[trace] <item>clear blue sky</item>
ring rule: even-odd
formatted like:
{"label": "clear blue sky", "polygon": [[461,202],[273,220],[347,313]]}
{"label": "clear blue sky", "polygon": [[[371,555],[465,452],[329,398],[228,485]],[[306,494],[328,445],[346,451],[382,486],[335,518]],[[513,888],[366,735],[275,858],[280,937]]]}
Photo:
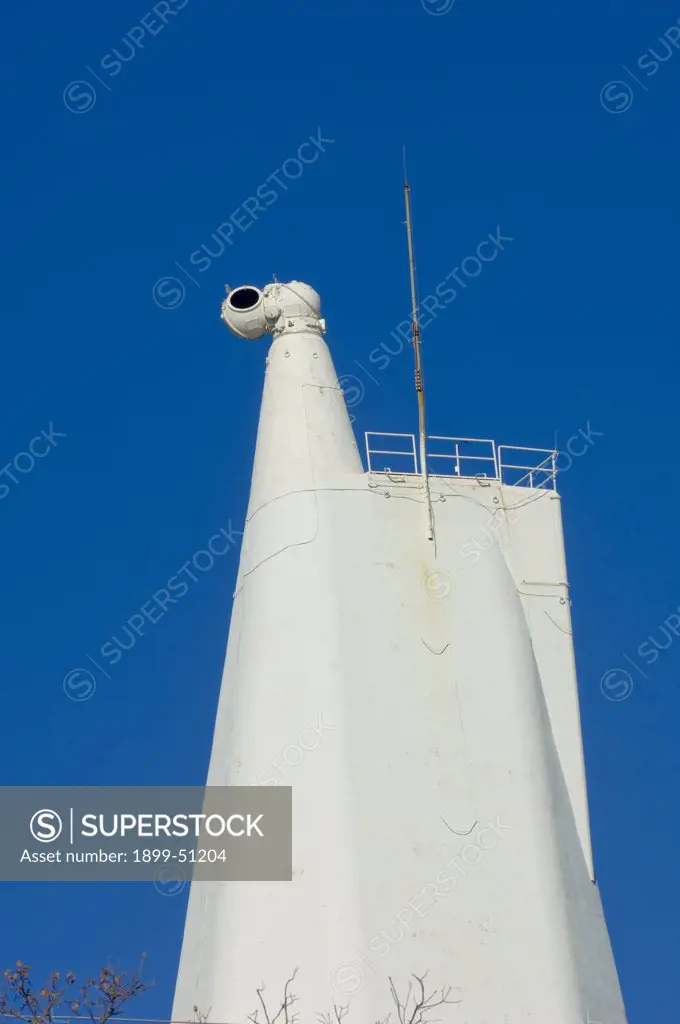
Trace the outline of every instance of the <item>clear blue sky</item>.
{"label": "clear blue sky", "polygon": [[[381,370],[368,359],[409,310],[401,188],[401,143],[409,145],[421,293],[430,293],[497,228],[512,239],[424,330],[424,349],[431,432],[561,447],[586,424],[602,435],[561,479],[597,873],[632,1024],[678,1021],[677,962],[680,947],[677,802],[680,642],[669,643],[658,627],[680,606],[677,451],[678,304],[677,290],[679,50],[658,41],[680,16],[671,0],[523,0],[422,0],[219,0],[169,0],[155,16],[142,0],[103,5],[74,0],[69,4],[13,5],[4,12],[3,101],[3,395],[0,465],[10,464],[42,430],[65,434],[33,468],[26,457],[0,479],[2,586],[3,781],[15,784],[198,784],[205,776],[237,562],[233,548],[127,651],[86,701],[67,699],[61,680],[91,656],[221,527],[241,527],[246,505],[266,346],[232,339],[218,319],[223,285],[299,277],[321,291],[338,373],[354,375],[356,429],[403,431],[415,428],[409,351]],[[94,971],[109,956],[127,965],[145,948],[157,987],[131,1012],[169,1016],[186,900],[139,885],[3,885],[0,967],[20,958],[44,970]],[[279,170],[318,129],[329,142],[295,181]],[[169,275],[185,282],[184,300],[174,309],[154,303],[153,284]],[[233,215],[234,233],[222,256],[211,235]],[[623,701],[626,679],[599,684],[604,672],[629,670],[635,688]],[[636,652],[651,636],[665,646],[653,662]],[[241,205],[262,186],[263,210],[246,215]],[[177,285],[164,283],[156,293],[167,306]],[[203,243],[217,256],[199,263]]]}

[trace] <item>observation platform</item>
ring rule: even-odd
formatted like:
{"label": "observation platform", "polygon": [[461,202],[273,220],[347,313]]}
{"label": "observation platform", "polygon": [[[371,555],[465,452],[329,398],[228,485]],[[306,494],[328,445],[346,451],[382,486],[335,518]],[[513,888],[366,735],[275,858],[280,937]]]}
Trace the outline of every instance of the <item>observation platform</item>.
{"label": "observation platform", "polygon": [[[437,435],[428,435],[426,441],[428,475],[482,481],[494,481],[504,485],[556,491],[557,461],[558,451],[518,446],[498,445],[491,439],[446,437]],[[421,475],[417,436],[413,434],[365,432],[365,447],[368,472],[374,474],[409,476]]]}

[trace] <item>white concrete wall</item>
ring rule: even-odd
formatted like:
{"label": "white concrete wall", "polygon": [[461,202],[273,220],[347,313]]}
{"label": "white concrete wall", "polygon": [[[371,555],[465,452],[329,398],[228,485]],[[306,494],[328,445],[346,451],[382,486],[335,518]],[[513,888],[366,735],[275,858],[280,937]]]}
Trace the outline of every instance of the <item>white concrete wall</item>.
{"label": "white concrete wall", "polygon": [[437,543],[427,542],[422,494],[416,482],[363,474],[326,347],[317,336],[297,335],[275,341],[270,353],[250,505],[209,776],[211,784],[280,784],[293,786],[293,882],[204,884],[193,886],[172,1017],[190,1021],[195,1004],[215,1023],[244,1021],[258,1006],[256,987],[266,983],[265,998],[275,1014],[287,979],[298,968],[294,989],[303,1021],[349,1002],[351,1018],[368,1024],[390,1013],[389,976],[405,995],[410,973],[428,973],[428,987],[450,986],[454,1005],[433,1016],[467,1024],[577,1024],[579,1020],[624,1024],[625,1014],[592,869],[559,503],[550,493],[436,478],[432,481]]}

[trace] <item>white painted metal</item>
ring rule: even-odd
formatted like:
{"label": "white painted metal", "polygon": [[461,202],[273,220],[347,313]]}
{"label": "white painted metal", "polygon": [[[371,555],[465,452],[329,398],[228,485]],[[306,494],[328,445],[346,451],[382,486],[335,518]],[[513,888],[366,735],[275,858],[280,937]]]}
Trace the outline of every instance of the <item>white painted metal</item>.
{"label": "white painted metal", "polygon": [[422,483],[419,477],[364,473],[319,316],[307,309],[294,316],[280,312],[268,359],[251,491],[208,782],[293,786],[293,882],[201,884],[192,886],[172,1019],[191,1020],[196,1006],[212,1022],[244,1023],[257,1008],[260,985],[273,1018],[293,970],[302,1022],[349,1002],[349,1020],[370,1024],[392,1012],[388,976],[405,995],[410,973],[427,974],[430,988],[450,985],[453,1004],[434,1015],[455,1024],[625,1023],[625,1013],[593,871],[559,497],[553,490],[442,476],[430,478],[436,545],[425,538]]}
{"label": "white painted metal", "polygon": [[301,282],[294,281],[287,284],[273,283],[261,290],[252,286],[242,286],[229,292],[222,305],[222,318],[230,329],[239,336],[251,340],[259,339],[266,333],[271,333],[274,338],[284,331],[291,333],[308,330],[325,331],[325,323],[320,317],[320,297],[311,287]]}

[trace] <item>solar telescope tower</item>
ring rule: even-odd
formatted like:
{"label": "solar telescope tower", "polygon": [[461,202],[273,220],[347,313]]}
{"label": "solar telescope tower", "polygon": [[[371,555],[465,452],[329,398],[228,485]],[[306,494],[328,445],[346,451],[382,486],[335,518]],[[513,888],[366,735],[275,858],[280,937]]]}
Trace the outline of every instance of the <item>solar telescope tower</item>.
{"label": "solar telescope tower", "polygon": [[242,339],[271,335],[246,523],[208,778],[210,785],[291,785],[293,797],[293,881],[195,883],[190,895],[172,1020],[208,1020],[208,1024],[245,1024],[257,1010],[257,1024],[272,1023],[287,990],[299,999],[277,1019],[312,1024],[323,1014],[364,1023],[408,1020],[418,998],[428,1000],[414,1024],[436,1020],[458,1024],[625,1024],[625,1012],[593,868],[561,517],[553,452],[498,447],[486,440],[369,434],[362,462],[328,346],[317,292],[296,281],[230,290],[221,310],[227,326]]}

